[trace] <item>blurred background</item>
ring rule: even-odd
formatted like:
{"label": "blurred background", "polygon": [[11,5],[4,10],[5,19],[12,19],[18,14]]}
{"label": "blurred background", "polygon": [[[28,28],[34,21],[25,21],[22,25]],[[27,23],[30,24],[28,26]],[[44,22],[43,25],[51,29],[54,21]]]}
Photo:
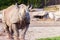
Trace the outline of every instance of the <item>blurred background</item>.
{"label": "blurred background", "polygon": [[[27,5],[29,4],[34,6],[32,7],[34,8],[41,8],[51,5],[60,4],[60,0],[56,1],[58,0],[18,0],[19,5],[20,4],[23,3]],[[15,4],[15,0],[0,0],[0,10],[5,8],[13,4]]]}

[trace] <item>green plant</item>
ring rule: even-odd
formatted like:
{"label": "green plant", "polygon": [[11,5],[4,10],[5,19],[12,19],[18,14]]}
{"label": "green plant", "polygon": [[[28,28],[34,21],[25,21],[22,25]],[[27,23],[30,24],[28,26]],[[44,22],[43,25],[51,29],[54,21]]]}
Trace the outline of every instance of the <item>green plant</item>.
{"label": "green plant", "polygon": [[60,35],[59,37],[55,37],[45,38],[40,38],[36,40],[60,40]]}

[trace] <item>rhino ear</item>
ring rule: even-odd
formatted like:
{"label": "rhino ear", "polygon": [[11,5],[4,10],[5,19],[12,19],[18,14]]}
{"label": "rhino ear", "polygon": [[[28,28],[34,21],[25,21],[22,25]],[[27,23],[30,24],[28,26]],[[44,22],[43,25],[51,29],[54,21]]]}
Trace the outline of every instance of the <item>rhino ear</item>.
{"label": "rhino ear", "polygon": [[15,5],[18,5],[18,0],[13,0],[15,1]]}
{"label": "rhino ear", "polygon": [[27,7],[29,10],[29,5]]}
{"label": "rhino ear", "polygon": [[16,4],[15,4],[18,9],[19,7],[18,3],[17,2]]}
{"label": "rhino ear", "polygon": [[32,5],[28,5],[27,8],[28,10],[29,8],[29,12],[32,8]]}
{"label": "rhino ear", "polygon": [[27,8],[32,8],[32,4],[31,4],[27,6],[29,7]]}

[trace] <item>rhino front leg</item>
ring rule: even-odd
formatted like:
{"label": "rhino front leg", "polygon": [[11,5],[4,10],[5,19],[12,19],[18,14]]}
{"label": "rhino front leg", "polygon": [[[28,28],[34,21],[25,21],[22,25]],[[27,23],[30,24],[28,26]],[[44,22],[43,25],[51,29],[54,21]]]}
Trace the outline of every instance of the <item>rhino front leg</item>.
{"label": "rhino front leg", "polygon": [[20,40],[25,40],[25,35],[27,30],[29,26],[28,24],[26,27],[25,25],[25,28],[21,30],[20,35]]}
{"label": "rhino front leg", "polygon": [[14,39],[15,40],[19,40],[19,32],[17,28],[16,24],[12,24],[13,35]]}
{"label": "rhino front leg", "polygon": [[12,40],[12,36],[9,30],[10,25],[9,27],[8,25],[4,23],[4,27],[5,25],[4,29],[7,35],[7,38],[11,40]]}

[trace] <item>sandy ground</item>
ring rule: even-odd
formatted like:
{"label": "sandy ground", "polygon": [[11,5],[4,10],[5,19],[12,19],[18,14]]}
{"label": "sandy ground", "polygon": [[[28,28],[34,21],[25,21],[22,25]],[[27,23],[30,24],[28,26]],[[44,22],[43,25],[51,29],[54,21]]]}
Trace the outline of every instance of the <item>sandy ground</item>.
{"label": "sandy ground", "polygon": [[[31,23],[27,32],[26,35],[25,39],[28,40],[35,40],[39,38],[44,38],[49,37],[60,36],[60,22],[56,22],[52,21],[48,22],[50,21],[47,22],[43,21],[31,21]],[[3,36],[7,34],[3,33],[3,34],[5,34],[0,36],[0,40],[8,40],[6,36]],[[4,30],[1,29],[3,29],[3,25],[4,24],[0,23],[0,32]],[[49,23],[49,24],[48,25],[48,23]]]}
{"label": "sandy ground", "polygon": [[60,22],[48,21],[40,21],[42,22],[38,21],[31,21],[30,27],[29,28],[26,34],[26,39],[29,40],[35,40],[39,38],[43,38],[50,37],[60,36]]}

